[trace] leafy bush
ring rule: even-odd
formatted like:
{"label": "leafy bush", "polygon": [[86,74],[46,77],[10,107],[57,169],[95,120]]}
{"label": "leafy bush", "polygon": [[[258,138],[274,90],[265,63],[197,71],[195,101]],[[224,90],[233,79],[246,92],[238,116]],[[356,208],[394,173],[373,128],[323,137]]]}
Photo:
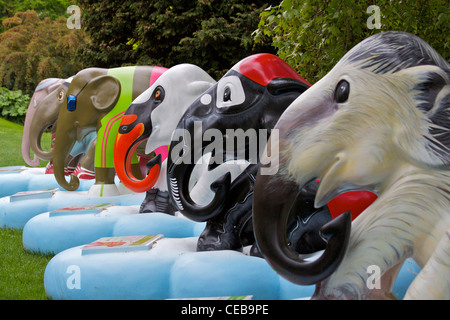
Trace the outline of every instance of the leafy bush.
{"label": "leafy bush", "polygon": [[21,90],[11,91],[5,88],[0,88],[0,113],[2,117],[10,120],[14,122],[21,123],[23,124],[29,103],[31,98],[28,94],[23,94]]}
{"label": "leafy bush", "polygon": [[[277,6],[273,6],[262,12],[258,30],[254,34],[256,41],[269,37],[278,51],[278,55],[288,63],[310,82],[314,83],[324,76],[339,60],[345,53],[362,40],[378,32],[392,30],[404,31],[417,35],[426,41],[448,60],[450,43],[449,16],[450,8],[447,0],[405,1],[380,0],[376,1],[332,0],[284,0]],[[377,5],[380,10],[381,29],[369,29],[367,22],[372,13],[367,13],[367,8],[372,4]]]}
{"label": "leafy bush", "polygon": [[84,68],[75,53],[79,46],[88,40],[86,34],[81,30],[75,29],[71,30],[67,28],[66,19],[62,17],[53,21],[49,18],[40,19],[38,13],[30,9],[25,12],[18,12],[12,17],[3,20],[2,24],[7,30],[0,34],[0,85],[11,90],[20,90],[31,95],[39,82],[46,78],[68,78]]}
{"label": "leafy bush", "polygon": [[168,67],[182,63],[191,63],[199,66],[216,78],[220,76],[242,58],[257,52],[274,51],[272,46],[262,42],[256,47],[251,33],[257,28],[262,10],[271,4],[276,4],[280,0],[202,0],[197,1],[171,0],[126,1],[122,0],[98,1],[78,0],[82,14],[82,26],[89,35],[91,41],[81,46],[79,52],[83,63],[103,67],[110,67],[131,64],[157,65]]}

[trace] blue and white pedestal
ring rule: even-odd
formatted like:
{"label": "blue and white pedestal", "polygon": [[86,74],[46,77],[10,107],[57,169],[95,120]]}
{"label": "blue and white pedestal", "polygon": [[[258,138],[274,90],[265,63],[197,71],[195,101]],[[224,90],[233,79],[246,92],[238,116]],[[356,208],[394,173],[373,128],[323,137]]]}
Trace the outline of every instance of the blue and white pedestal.
{"label": "blue and white pedestal", "polygon": [[105,197],[93,196],[89,194],[89,191],[81,191],[71,192],[58,190],[50,195],[39,198],[33,198],[33,196],[26,197],[14,200],[12,196],[0,198],[0,228],[9,228],[22,229],[29,220],[39,214],[65,207],[73,205],[99,204],[106,203],[113,203],[117,205],[140,205],[145,197],[145,193],[131,194],[127,194],[116,196]]}
{"label": "blue and white pedestal", "polygon": [[61,215],[53,215],[49,212],[39,214],[27,222],[23,230],[23,247],[28,251],[49,254],[55,254],[67,249],[94,241],[101,237],[155,234],[161,233],[170,238],[181,238],[199,236],[205,227],[205,223],[197,223],[181,216],[173,216],[163,213],[139,213],[139,205],[133,206],[113,206],[97,213],[84,213],[75,211],[71,214]]}

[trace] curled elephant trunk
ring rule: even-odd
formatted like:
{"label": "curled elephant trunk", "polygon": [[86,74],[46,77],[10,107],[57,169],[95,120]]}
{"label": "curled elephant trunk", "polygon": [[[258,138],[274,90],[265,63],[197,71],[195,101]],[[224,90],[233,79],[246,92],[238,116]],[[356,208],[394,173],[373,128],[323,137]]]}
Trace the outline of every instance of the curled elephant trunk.
{"label": "curled elephant trunk", "polygon": [[347,211],[324,225],[320,230],[320,235],[326,244],[324,252],[316,259],[311,261],[303,259],[297,253],[290,249],[286,239],[287,225],[290,214],[301,192],[302,187],[293,182],[284,179],[278,175],[258,175],[254,186],[253,213],[253,222],[256,242],[261,253],[272,267],[282,276],[292,282],[301,285],[309,285],[317,283],[328,277],[338,266],[342,260],[348,243],[351,227],[351,214]]}
{"label": "curled elephant trunk", "polygon": [[145,192],[151,189],[157,181],[159,176],[161,165],[161,155],[158,155],[150,160],[148,164],[149,171],[146,177],[142,180],[136,177],[135,176],[132,171],[131,164],[132,157],[141,142],[147,139],[144,134],[145,127],[143,123],[136,123],[137,115],[132,114],[128,115],[124,115],[115,143],[114,159],[116,172],[119,178],[126,187],[135,192]]}
{"label": "curled elephant trunk", "polygon": [[40,159],[34,153],[34,157],[35,158],[31,159],[30,146],[30,141],[29,128],[31,124],[31,115],[30,117],[28,113],[25,119],[23,136],[21,146],[22,157],[27,164],[33,167],[39,166],[40,162]]}
{"label": "curled elephant trunk", "polygon": [[64,170],[66,160],[70,153],[75,143],[76,139],[76,127],[68,128],[62,128],[58,127],[57,129],[55,142],[54,146],[53,169],[55,178],[60,186],[69,191],[76,191],[78,188],[80,183],[78,177],[72,174],[70,176],[70,180],[71,181],[67,182],[65,177]]}
{"label": "curled elephant trunk", "polygon": [[41,141],[42,137],[44,133],[47,129],[49,127],[44,127],[37,131],[35,130],[30,134],[29,145],[29,146],[33,151],[36,158],[46,161],[52,160],[54,153],[53,148],[48,151],[47,151],[42,148]]}
{"label": "curled elephant trunk", "polygon": [[180,212],[191,220],[200,222],[208,220],[216,216],[224,207],[227,190],[229,190],[231,182],[231,174],[227,173],[212,183],[210,187],[214,194],[214,198],[206,205],[199,205],[190,197],[189,181],[196,163],[182,163],[183,159],[180,157],[173,162],[169,162],[167,180],[168,178],[168,185],[171,190],[171,196]]}
{"label": "curled elephant trunk", "polygon": [[174,133],[170,147],[168,162],[167,181],[172,199],[182,214],[192,220],[200,222],[206,221],[218,215],[224,207],[227,194],[231,184],[231,174],[227,172],[214,181],[209,187],[214,194],[214,198],[206,205],[196,203],[191,197],[190,192],[191,179],[194,168],[198,164],[196,160],[198,159],[202,161],[201,156],[204,149],[196,147],[195,137],[202,135],[201,128],[196,126],[193,121],[188,121],[184,120],[179,124],[179,128]]}

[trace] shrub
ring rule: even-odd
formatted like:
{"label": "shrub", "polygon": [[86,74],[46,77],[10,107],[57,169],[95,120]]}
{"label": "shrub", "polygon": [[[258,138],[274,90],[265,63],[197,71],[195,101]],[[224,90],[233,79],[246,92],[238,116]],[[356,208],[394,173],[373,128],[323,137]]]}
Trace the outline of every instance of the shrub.
{"label": "shrub", "polygon": [[86,34],[81,30],[75,29],[69,30],[66,25],[66,19],[62,17],[53,21],[48,17],[41,20],[35,11],[28,10],[24,12],[17,12],[13,17],[3,20],[3,26],[8,29],[0,34],[0,86],[13,90],[20,90],[31,95],[39,82],[46,78],[68,78],[83,69],[83,65],[79,60],[75,52],[81,44],[88,40]]}
{"label": "shrub", "polygon": [[[254,33],[256,41],[270,37],[274,46],[278,50],[277,54],[309,81],[314,83],[324,76],[339,60],[344,54],[360,41],[378,32],[392,30],[404,31],[417,35],[426,41],[448,60],[449,56],[450,38],[448,0],[406,1],[378,0],[379,1],[327,0],[284,0],[277,6],[273,6],[262,12],[258,30]],[[381,29],[370,29],[367,24],[367,20],[371,14],[366,11],[371,4],[375,4],[380,8]]]}
{"label": "shrub", "polygon": [[0,88],[0,113],[2,117],[14,122],[23,124],[29,103],[31,98],[28,94],[23,94],[21,90],[13,91],[9,90],[6,88]]}

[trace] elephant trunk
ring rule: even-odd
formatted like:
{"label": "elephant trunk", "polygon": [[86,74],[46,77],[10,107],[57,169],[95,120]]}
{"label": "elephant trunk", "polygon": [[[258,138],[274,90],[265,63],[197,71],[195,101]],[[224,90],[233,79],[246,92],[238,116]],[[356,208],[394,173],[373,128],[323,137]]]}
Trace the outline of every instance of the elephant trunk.
{"label": "elephant trunk", "polygon": [[[38,166],[40,163],[40,159],[34,153],[34,157],[35,158],[31,159],[30,148],[30,134],[29,134],[32,118],[32,114],[27,112],[27,113],[24,124],[24,128],[21,146],[22,157],[27,164],[34,167]],[[29,108],[30,110],[30,105]]]}
{"label": "elephant trunk", "polygon": [[[214,198],[206,205],[201,205],[195,202],[191,197],[189,187],[191,185],[190,180],[194,168],[197,164],[195,159],[201,159],[202,148],[195,148],[195,141],[196,137],[201,136],[201,132],[193,132],[197,129],[192,120],[187,125],[184,119],[181,124],[181,128],[176,129],[176,133],[183,133],[178,137],[182,139],[179,141],[172,140],[169,150],[167,181],[172,199],[182,214],[192,220],[200,222],[206,221],[218,215],[224,207],[227,194],[231,184],[231,174],[227,172],[212,183],[210,188],[214,194]],[[176,139],[175,134],[172,139]]]}
{"label": "elephant trunk", "polygon": [[[136,123],[137,115],[132,114],[126,115],[122,118],[121,126],[117,135],[115,143],[114,160],[116,172],[119,178],[126,187],[135,192],[145,192],[151,189],[157,181],[159,176],[161,165],[161,156],[159,155],[150,160],[147,166],[149,167],[149,171],[146,177],[141,180],[135,177],[132,171],[131,164],[131,160],[133,155],[141,142],[147,139],[144,134],[145,127],[143,123]],[[133,123],[135,123],[134,127],[130,130],[128,126]]]}
{"label": "elephant trunk", "polygon": [[41,142],[42,136],[46,129],[50,127],[51,125],[41,127],[39,131],[39,129],[35,129],[36,126],[32,124],[32,130],[30,130],[29,139],[29,146],[34,153],[37,158],[47,161],[52,160],[54,153],[53,149],[46,151],[42,149]]}
{"label": "elephant trunk", "polygon": [[48,151],[43,150],[41,146],[41,139],[44,132],[49,128],[55,126],[58,116],[59,109],[57,104],[46,104],[46,101],[41,102],[44,106],[42,110],[39,110],[39,114],[35,113],[29,125],[29,129],[27,128],[29,134],[28,139],[29,137],[30,147],[34,153],[37,157],[43,160],[52,160],[54,154],[52,149]]}
{"label": "elephant trunk", "polygon": [[231,177],[230,173],[227,173],[213,183],[212,183],[210,187],[214,194],[215,194],[213,200],[204,206],[198,204],[190,197],[189,180],[196,164],[186,164],[182,163],[178,164],[173,163],[169,163],[168,170],[168,184],[171,190],[170,194],[177,207],[180,212],[191,220],[200,222],[209,220],[217,215],[223,208],[225,204],[226,192],[230,187],[231,181]]}
{"label": "elephant trunk", "polygon": [[76,127],[64,128],[58,127],[56,131],[56,137],[53,150],[54,150],[53,163],[54,176],[60,186],[69,191],[74,191],[78,189],[80,183],[78,178],[72,174],[70,176],[70,182],[67,182],[65,177],[64,170],[66,160],[70,153],[74,145],[76,140],[76,136],[77,132]]}
{"label": "elephant trunk", "polygon": [[324,225],[320,230],[320,235],[326,243],[325,251],[316,260],[308,261],[301,258],[297,253],[290,249],[286,239],[287,226],[290,213],[298,198],[303,186],[299,186],[294,182],[286,180],[279,175],[262,175],[258,174],[254,188],[253,211],[253,222],[256,242],[261,253],[272,267],[282,276],[292,282],[301,285],[309,285],[317,283],[328,277],[338,266],[342,260],[348,243],[351,225],[351,216],[349,212],[344,213]]}

